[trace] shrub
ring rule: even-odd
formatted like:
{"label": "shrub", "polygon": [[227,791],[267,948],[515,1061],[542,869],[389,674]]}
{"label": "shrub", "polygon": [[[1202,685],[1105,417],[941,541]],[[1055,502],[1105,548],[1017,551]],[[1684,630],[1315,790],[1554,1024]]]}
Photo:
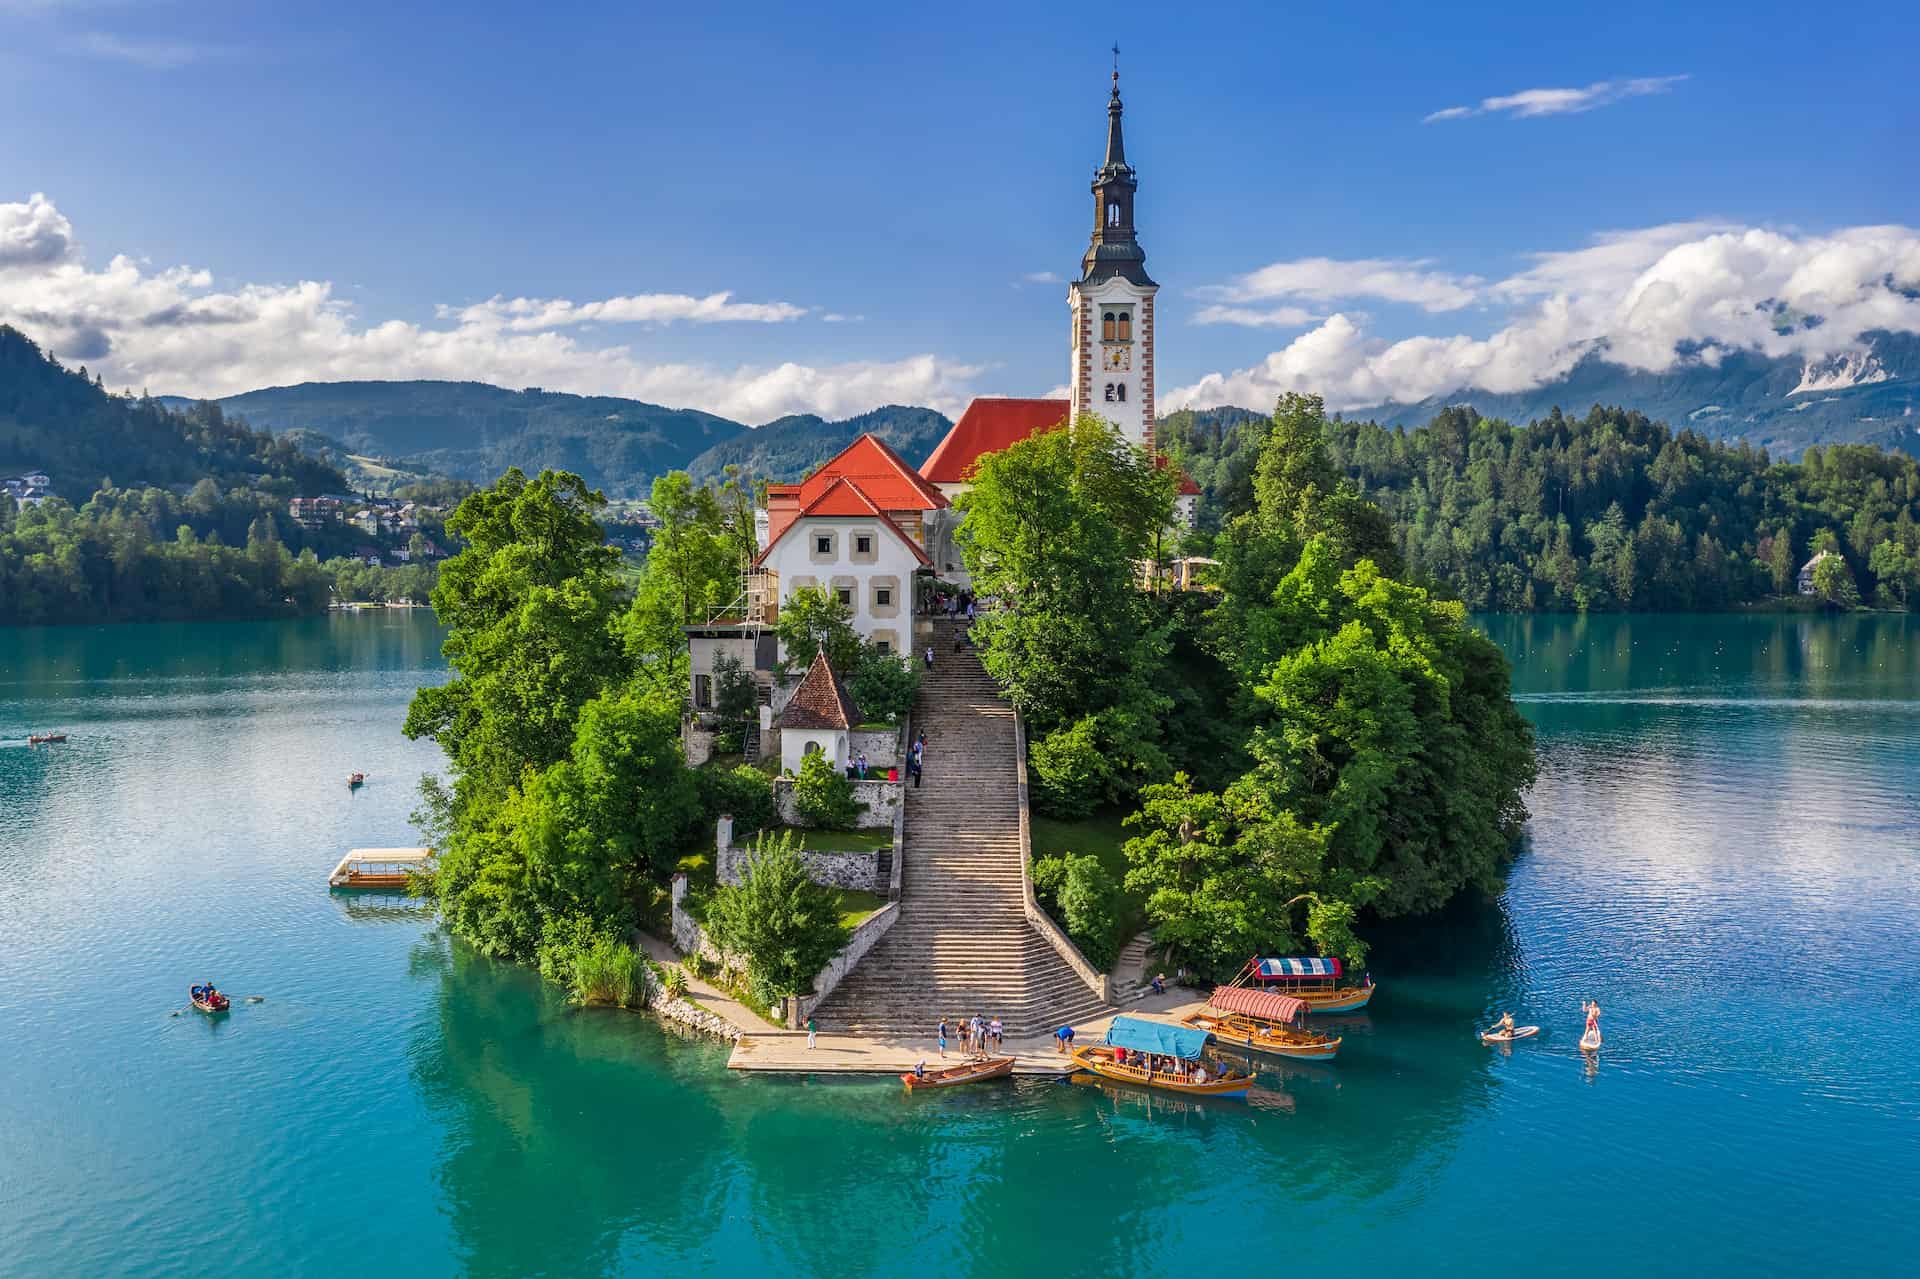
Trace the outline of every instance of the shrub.
{"label": "shrub", "polygon": [[705,980],[711,975],[712,964],[703,953],[695,952],[684,957],[683,962],[684,969],[687,974],[694,978]]}
{"label": "shrub", "polygon": [[1091,815],[1106,795],[1112,769],[1101,739],[1099,718],[1087,715],[1070,726],[1058,729],[1029,744],[1033,806],[1044,816],[1074,821]]}
{"label": "shrub", "polygon": [[919,669],[911,656],[882,651],[877,644],[869,643],[862,648],[859,662],[847,681],[848,690],[864,717],[870,720],[898,723],[910,708],[916,696],[921,677]]}
{"label": "shrub", "polygon": [[1048,914],[1058,918],[1057,898],[1059,890],[1065,879],[1066,867],[1065,859],[1059,856],[1033,857],[1030,862],[1032,880],[1037,901]]}
{"label": "shrub", "polygon": [[851,782],[831,764],[824,753],[817,752],[807,756],[794,783],[796,809],[803,823],[820,828],[834,830],[852,830],[864,806],[853,799]]}
{"label": "shrub", "polygon": [[660,977],[662,987],[669,999],[678,999],[685,995],[689,982],[689,975],[686,969],[677,965],[668,965],[663,967]]}
{"label": "shrub", "polygon": [[626,1007],[644,1007],[647,993],[646,962],[630,946],[603,935],[573,954],[569,984],[574,1000],[584,1004],[609,1004]]}
{"label": "shrub", "polygon": [[750,987],[759,1006],[768,1006],[780,997],[808,991],[814,975],[845,946],[850,931],[840,922],[837,893],[809,879],[790,829],[774,841],[763,834],[747,852],[740,885],[720,885],[708,906],[706,928],[721,951],[747,959]]}
{"label": "shrub", "polygon": [[1068,854],[1055,860],[1064,864],[1064,873],[1056,894],[1061,920],[1066,930],[1091,964],[1103,971],[1110,968],[1118,953],[1116,900],[1118,887],[1099,859],[1091,854]]}
{"label": "shrub", "polygon": [[704,821],[704,829],[693,833],[711,835],[711,824],[721,814],[733,815],[736,831],[747,832],[775,824],[776,808],[772,785],[767,775],[751,765],[742,764],[731,768],[704,768],[695,771]]}

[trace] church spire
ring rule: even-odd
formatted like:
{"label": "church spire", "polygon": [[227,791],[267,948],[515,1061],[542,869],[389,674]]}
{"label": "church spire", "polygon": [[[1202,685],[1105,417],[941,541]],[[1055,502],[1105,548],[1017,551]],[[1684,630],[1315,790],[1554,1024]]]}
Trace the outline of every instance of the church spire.
{"label": "church spire", "polygon": [[1089,248],[1083,260],[1083,282],[1092,283],[1118,275],[1142,287],[1154,284],[1144,271],[1144,253],[1136,239],[1133,215],[1134,194],[1137,188],[1136,171],[1126,162],[1122,127],[1123,105],[1120,94],[1117,62],[1119,49],[1114,47],[1115,63],[1108,106],[1108,131],[1105,161],[1094,177],[1091,189],[1095,197],[1096,221]]}

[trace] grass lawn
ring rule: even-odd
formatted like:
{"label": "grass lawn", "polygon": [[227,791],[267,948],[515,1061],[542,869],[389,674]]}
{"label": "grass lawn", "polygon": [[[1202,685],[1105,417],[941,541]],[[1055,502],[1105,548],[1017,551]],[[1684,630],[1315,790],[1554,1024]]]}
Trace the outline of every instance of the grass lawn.
{"label": "grass lawn", "polygon": [[1064,821],[1034,816],[1030,818],[1031,846],[1035,858],[1071,853],[1095,855],[1120,891],[1114,942],[1117,950],[1141,930],[1146,922],[1143,897],[1130,893],[1122,886],[1128,866],[1123,850],[1124,843],[1135,833],[1122,825],[1126,812],[1112,809],[1079,821]]}
{"label": "grass lawn", "polygon": [[[768,838],[778,840],[784,830],[792,830],[797,844],[803,842],[807,849],[820,852],[839,851],[869,851],[892,848],[892,827],[886,827],[846,831],[832,831],[801,827],[774,826],[766,828]],[[749,837],[738,842],[747,844]]]}
{"label": "grass lawn", "polygon": [[838,898],[841,923],[850,928],[855,927],[868,916],[886,905],[886,898],[880,895],[858,890],[834,889]]}

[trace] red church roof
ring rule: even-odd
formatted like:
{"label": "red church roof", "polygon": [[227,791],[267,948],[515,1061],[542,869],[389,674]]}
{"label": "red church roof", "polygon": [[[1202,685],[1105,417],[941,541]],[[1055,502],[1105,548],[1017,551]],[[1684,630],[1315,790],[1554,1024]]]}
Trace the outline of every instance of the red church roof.
{"label": "red church roof", "polygon": [[844,450],[819,468],[798,487],[802,507],[809,505],[836,479],[851,479],[880,509],[896,511],[942,509],[950,504],[942,495],[882,440],[871,434],[863,434]]}
{"label": "red church roof", "polygon": [[920,474],[933,483],[966,482],[977,460],[985,454],[1000,451],[1033,435],[1065,423],[1070,415],[1070,401],[1063,399],[1029,399],[986,397],[975,398],[922,466]]}
{"label": "red church roof", "polygon": [[[1183,468],[1178,468],[1178,493],[1182,496],[1196,496],[1201,494],[1203,490],[1190,476]],[[1157,468],[1164,469],[1169,465],[1169,459],[1163,454],[1155,457],[1155,464]]]}

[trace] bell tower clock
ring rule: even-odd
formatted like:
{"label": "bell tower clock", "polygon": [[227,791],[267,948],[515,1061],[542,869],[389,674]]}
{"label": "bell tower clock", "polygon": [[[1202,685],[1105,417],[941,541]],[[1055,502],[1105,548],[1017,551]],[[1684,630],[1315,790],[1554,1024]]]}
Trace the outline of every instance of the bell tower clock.
{"label": "bell tower clock", "polygon": [[1091,412],[1115,424],[1124,436],[1150,451],[1154,432],[1154,298],[1158,287],[1144,271],[1144,252],[1137,241],[1134,219],[1136,172],[1125,160],[1122,130],[1122,107],[1116,66],[1107,110],[1109,119],[1105,161],[1094,177],[1095,224],[1079,278],[1069,288],[1073,324],[1070,386],[1072,413]]}

